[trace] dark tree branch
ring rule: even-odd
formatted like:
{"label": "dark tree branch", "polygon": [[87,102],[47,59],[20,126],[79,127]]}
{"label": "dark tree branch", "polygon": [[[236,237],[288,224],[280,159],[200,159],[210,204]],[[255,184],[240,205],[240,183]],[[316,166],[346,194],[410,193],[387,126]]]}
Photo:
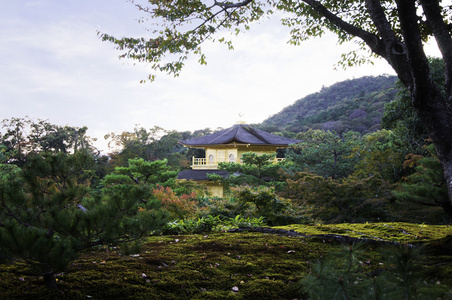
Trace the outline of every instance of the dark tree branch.
{"label": "dark tree branch", "polygon": [[446,73],[445,74],[446,95],[449,98],[451,94],[452,76],[452,39],[450,33],[450,28],[444,21],[441,14],[441,10],[438,1],[427,1],[423,0],[421,3],[425,14],[427,19],[427,24],[432,30],[444,60]]}
{"label": "dark tree branch", "polygon": [[345,21],[330,11],[318,1],[314,0],[302,0],[307,4],[314,9],[321,15],[334,25],[351,35],[360,38],[368,45],[372,52],[388,61],[388,62],[394,69],[403,83],[407,86],[412,86],[412,78],[410,73],[405,51],[405,46],[398,40],[389,23],[379,2],[375,0],[367,0],[366,3],[370,14],[376,26],[381,38],[374,34],[353,25]]}
{"label": "dark tree branch", "polygon": [[140,184],[139,180],[133,177],[133,175],[129,175],[129,176],[133,182],[137,183],[135,184]]}
{"label": "dark tree branch", "polygon": [[415,0],[396,0],[402,32],[406,44],[409,63],[409,67],[411,71],[415,85],[411,87],[413,102],[414,107],[418,109],[423,108],[427,105],[426,96],[431,92],[430,88],[434,85],[431,79],[428,60],[423,49],[423,44],[420,31],[418,26],[413,26],[413,24],[418,24],[418,20],[416,12]]}
{"label": "dark tree branch", "polygon": [[24,226],[24,227],[29,228],[29,227],[33,228],[34,227],[29,224],[24,222],[16,216],[10,208],[9,206],[8,206],[4,203],[2,203],[2,205],[8,213],[6,214],[11,217]]}
{"label": "dark tree branch", "polygon": [[307,4],[324,17],[330,22],[339,28],[343,30],[349,34],[360,38],[368,45],[375,54],[385,57],[385,53],[383,48],[381,46],[381,41],[378,36],[371,33],[353,25],[345,21],[336,15],[331,12],[324,6],[318,1],[314,0],[302,0]]}
{"label": "dark tree branch", "polygon": [[406,47],[396,36],[390,23],[387,18],[379,0],[366,0],[366,5],[370,15],[383,41],[385,51],[385,55],[382,55],[394,69],[399,76],[400,80],[407,86],[412,86],[412,78],[406,56]]}
{"label": "dark tree branch", "polygon": [[[391,47],[392,44],[398,42],[398,40],[389,22],[386,17],[384,9],[383,9],[379,0],[366,0],[366,5],[370,13],[370,15],[376,27],[384,42],[386,43],[387,47]],[[388,48],[387,52],[391,51]]]}

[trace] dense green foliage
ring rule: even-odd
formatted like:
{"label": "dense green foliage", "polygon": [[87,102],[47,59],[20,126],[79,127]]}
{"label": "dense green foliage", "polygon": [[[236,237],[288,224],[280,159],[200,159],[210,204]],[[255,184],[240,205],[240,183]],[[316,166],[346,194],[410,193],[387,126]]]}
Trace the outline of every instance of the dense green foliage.
{"label": "dense green foliage", "polygon": [[296,138],[302,141],[289,149],[286,155],[288,159],[294,163],[293,169],[315,173],[326,178],[330,177],[334,179],[346,177],[351,174],[358,160],[356,156],[352,157],[352,154],[359,146],[362,141],[360,134],[352,131],[345,133],[341,136],[335,132],[320,130],[307,130],[309,131],[297,134]]}
{"label": "dense green foliage", "polygon": [[278,173],[283,164],[274,162],[276,154],[264,154],[258,155],[252,152],[248,152],[241,155],[242,163],[229,163],[219,162],[219,169],[228,171],[230,175],[227,179],[217,175],[207,175],[213,180],[218,180],[223,182],[230,186],[250,185],[253,186],[272,186],[280,187],[282,181]]}
{"label": "dense green foliage", "polygon": [[67,126],[62,126],[51,124],[47,121],[43,120],[34,121],[27,117],[23,118],[16,118],[6,119],[1,122],[3,130],[3,134],[0,133],[2,152],[7,154],[4,162],[13,163],[17,165],[22,165],[26,160],[26,154],[32,152],[51,151],[65,153],[74,153],[78,150],[83,149],[87,150],[91,152],[96,151],[91,138],[86,135],[88,128],[83,126],[82,128]]}
{"label": "dense green foliage", "polygon": [[326,179],[320,176],[310,173],[296,173],[288,181],[288,188],[285,196],[294,199],[298,199],[299,203],[314,206],[313,212],[313,217],[328,223],[357,222],[372,222],[396,220],[403,220],[398,218],[397,214],[393,215],[391,212],[392,200],[391,190],[393,187],[380,178],[373,176],[368,178],[360,179],[352,176],[344,180],[335,180],[331,178]]}
{"label": "dense green foliage", "polygon": [[[190,54],[198,55],[200,64],[206,63],[201,46],[205,41],[218,41],[232,48],[232,43],[224,39],[223,33],[232,31],[237,34],[250,28],[251,24],[277,12],[282,24],[290,28],[289,42],[295,45],[313,37],[321,37],[326,32],[331,32],[337,37],[339,44],[354,41],[358,48],[349,53],[343,54],[341,64],[345,66],[360,65],[370,61],[374,55],[387,61],[409,93],[411,105],[436,149],[445,180],[449,201],[443,205],[446,211],[452,211],[452,110],[450,110],[452,85],[450,78],[452,70],[452,36],[450,30],[450,4],[439,1],[327,1],[304,0],[300,1],[245,0],[241,1],[216,1],[208,4],[202,1],[150,1],[134,5],[147,16],[140,21],[151,22],[152,30],[147,30],[146,35],[138,38],[123,37],[117,38],[106,33],[100,34],[103,41],[111,41],[123,52],[121,56],[150,64],[151,69],[178,75]],[[268,131],[289,135],[293,132],[306,131],[305,122],[311,117],[310,122],[314,124],[331,115],[331,119],[314,129],[333,130],[339,134],[351,130],[363,133],[373,132],[378,129],[379,117],[371,116],[378,108],[370,112],[363,107],[354,107],[350,102],[345,109],[353,108],[340,120],[335,114],[322,111],[322,105],[315,106],[321,113],[311,116],[299,108],[294,118],[286,117],[280,127]],[[393,152],[380,146],[378,142],[374,145],[378,155],[368,155],[364,164],[358,167],[364,172],[356,175],[360,178],[373,176],[374,171],[381,178],[388,177],[390,166],[400,153],[411,154],[411,149]],[[423,48],[430,38],[436,40],[444,62],[444,70],[437,69],[429,60]],[[408,119],[394,135],[409,134],[400,140],[411,143],[419,141],[419,135],[409,141],[409,135],[414,131]],[[398,167],[394,165],[392,182],[400,179]],[[358,126],[354,120],[366,118],[366,126]],[[445,78],[440,82],[433,80],[438,74]],[[358,50],[368,50],[367,55],[361,55]],[[383,163],[382,157],[391,159],[387,164]],[[310,100],[308,105],[323,102]],[[372,166],[370,171],[365,164],[370,162]],[[148,79],[155,79],[152,73]],[[338,107],[338,111],[342,113],[342,108]],[[390,124],[392,116],[388,115]]]}
{"label": "dense green foliage", "polygon": [[[384,104],[392,99],[396,90],[391,83],[381,91],[372,90],[375,82],[395,79],[390,77],[368,78],[358,96],[351,95],[356,90],[352,80],[326,97],[321,92],[299,102],[295,112],[265,125],[268,131],[292,137],[301,132],[302,141],[287,164],[278,166],[278,176],[286,179],[285,198],[278,190],[261,186],[270,168],[273,177],[277,168],[264,157],[253,157],[243,166],[225,166],[240,172],[235,188],[223,199],[213,199],[189,186],[175,183],[171,172],[187,166],[187,152],[175,140],[190,138],[190,133],[167,132],[158,127],[148,130],[140,128],[110,136],[121,149],[111,154],[111,161],[100,160],[85,135],[86,128],[59,127],[43,122],[34,123],[20,118],[3,122],[7,132],[1,136],[0,201],[0,257],[20,262],[10,268],[28,271],[20,263],[29,263],[32,271],[43,275],[49,286],[55,287],[54,275],[58,270],[78,266],[69,264],[81,250],[102,245],[110,246],[123,242],[121,256],[140,249],[134,241],[150,233],[157,234],[169,230],[215,231],[225,222],[278,225],[299,222],[362,222],[363,230],[368,228],[366,222],[406,220],[431,223],[450,223],[450,218],[440,217],[432,204],[441,204],[448,216],[452,216],[452,164],[451,103],[452,37],[450,33],[450,8],[439,1],[253,1],[215,1],[208,5],[201,1],[146,1],[143,5],[132,1],[146,15],[144,19],[153,21],[147,37],[131,38],[101,34],[102,39],[112,42],[124,53],[120,56],[150,63],[150,68],[178,75],[190,53],[198,55],[200,64],[206,64],[201,45],[206,40],[216,40],[232,48],[231,43],[217,34],[222,31],[240,32],[249,29],[250,24],[278,11],[282,14],[281,23],[290,28],[290,42],[296,44],[329,31],[337,35],[339,43],[354,40],[360,49],[367,48],[371,54],[383,58],[391,65],[410,94],[410,102],[421,124],[412,116],[406,95],[386,106],[385,129],[379,127]],[[147,266],[155,267],[155,253],[172,254],[173,260],[158,261],[158,267],[123,278],[134,298],[150,294],[141,286],[152,282],[145,273],[171,265],[170,271],[180,268],[183,274],[174,273],[151,283],[158,287],[154,298],[173,297],[166,291],[173,290],[176,282],[178,296],[213,298],[242,297],[294,299],[300,297],[349,299],[356,298],[450,298],[450,279],[444,275],[450,263],[449,255],[436,260],[436,255],[451,252],[450,236],[434,241],[421,256],[413,255],[412,249],[423,239],[423,228],[408,240],[416,244],[405,247],[391,259],[375,249],[381,244],[388,246],[393,239],[406,234],[405,230],[384,224],[373,237],[361,240],[369,244],[365,256],[356,255],[348,229],[337,235],[322,235],[300,240],[283,238],[291,247],[283,255],[296,257],[282,261],[280,252],[273,256],[258,255],[275,248],[266,236],[248,252],[250,259],[243,263],[238,252],[233,253],[239,261],[230,259],[229,253],[244,249],[242,240],[220,244],[217,238],[207,246],[171,238],[171,243],[188,246],[172,253],[169,248],[147,249]],[[348,243],[348,253],[311,265],[313,252],[318,257],[338,249],[324,249],[331,240]],[[426,57],[423,46],[430,36],[436,39],[445,61],[444,70]],[[130,296],[117,288],[119,280],[106,284],[104,278],[98,279],[107,289],[94,290],[95,297]],[[369,60],[354,51],[343,56],[342,65],[359,65]],[[428,152],[427,136],[435,144],[437,157]],[[180,259],[187,249],[198,250],[190,259]],[[448,75],[438,82],[435,78],[437,73]],[[92,298],[83,291],[74,297]],[[256,282],[250,282],[241,272],[250,278],[258,274]],[[306,289],[296,290],[295,280]],[[252,264],[257,258],[261,267],[257,269]],[[415,205],[426,205],[433,210],[421,209]],[[169,217],[175,226],[165,227]],[[438,176],[441,165],[445,181]],[[93,269],[90,263],[78,268]],[[440,279],[447,278],[443,290]],[[299,234],[284,232],[298,239]],[[93,282],[82,282],[83,289]],[[205,279],[212,284],[206,289]]]}
{"label": "dense green foliage", "polygon": [[[201,186],[175,180],[178,171],[188,167],[191,156],[204,157],[203,151],[183,148],[177,141],[212,133],[210,129],[188,132],[167,131],[158,127],[147,129],[137,127],[132,132],[112,133],[106,136],[115,147],[109,157],[103,157],[94,151],[85,128],[58,127],[41,120],[35,123],[28,119],[4,120],[5,133],[0,136],[0,193],[1,199],[0,258],[15,263],[27,274],[43,275],[47,286],[56,287],[55,274],[70,269],[73,261],[88,248],[119,245],[121,256],[142,251],[141,240],[150,234],[208,234],[240,227],[256,227],[299,224],[297,231],[309,230],[309,224],[319,223],[386,222],[402,221],[439,224],[450,223],[446,189],[439,162],[418,122],[408,110],[401,114],[394,114],[407,104],[406,95],[394,96],[395,88],[371,92],[366,90],[357,98],[331,103],[319,96],[312,107],[300,132],[289,132],[291,124],[277,128],[272,125],[275,132],[301,140],[286,151],[279,151],[278,156],[285,155],[286,161],[274,163],[274,155],[243,154],[243,164],[221,163],[220,168],[229,172],[229,177],[210,176],[212,180],[222,180],[229,188],[223,199],[211,198]],[[362,266],[334,271],[339,260],[347,258],[347,253],[332,262],[333,266],[327,261],[311,266],[317,275],[301,282],[314,298],[339,288],[349,294],[359,293],[351,283],[355,280],[362,282],[359,288],[370,289],[377,287],[370,278],[361,276]],[[367,100],[378,109],[378,125],[388,96],[396,100],[385,106],[384,130],[374,126],[360,132],[348,130],[358,123],[343,131],[323,130],[320,125],[331,121],[330,112],[349,105],[347,118],[337,117],[336,121],[346,120],[358,110],[370,111]],[[348,287],[325,283],[341,272]],[[317,115],[313,113],[322,102],[327,113]],[[393,278],[399,273],[394,269],[380,279]],[[343,89],[355,93],[349,84],[355,80],[345,82]],[[390,82],[394,78],[382,76],[377,81]],[[290,293],[294,297],[300,291],[295,287]],[[327,284],[329,289],[315,288]],[[28,262],[30,267],[24,267],[21,262]],[[323,268],[330,274],[324,278]],[[409,290],[414,296],[418,290]],[[439,296],[443,291],[434,291]]]}
{"label": "dense green foliage", "polygon": [[414,261],[419,261],[419,249],[411,249],[406,245],[391,250],[381,251],[386,256],[384,261],[385,269],[372,267],[372,259],[364,253],[369,249],[360,244],[350,245],[340,252],[330,254],[329,258],[319,262],[313,266],[312,273],[300,282],[303,290],[313,299],[426,299],[430,299],[434,296],[438,297],[445,291],[437,290],[424,284],[415,274],[419,274],[420,265],[414,265]]}

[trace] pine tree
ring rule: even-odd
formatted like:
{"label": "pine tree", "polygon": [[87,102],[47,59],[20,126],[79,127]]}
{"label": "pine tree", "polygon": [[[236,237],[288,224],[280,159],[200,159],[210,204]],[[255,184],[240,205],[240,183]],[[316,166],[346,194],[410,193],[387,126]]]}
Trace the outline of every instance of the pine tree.
{"label": "pine tree", "polygon": [[245,152],[241,158],[244,163],[227,163],[219,162],[219,169],[228,171],[231,175],[231,176],[225,179],[220,176],[208,174],[208,177],[213,180],[223,181],[233,186],[245,185],[258,186],[260,185],[265,186],[273,186],[278,187],[284,184],[280,178],[278,171],[283,167],[283,163],[275,163],[276,154],[259,154],[252,152]]}
{"label": "pine tree", "polygon": [[30,264],[30,273],[43,276],[46,287],[56,288],[55,273],[64,270],[69,263],[76,258],[79,251],[96,246],[134,241],[142,237],[148,232],[164,226],[167,216],[151,203],[141,203],[145,190],[117,190],[106,195],[95,193],[90,186],[92,174],[89,170],[93,162],[93,157],[83,150],[74,154],[56,153],[30,154],[27,158],[27,163],[21,170],[18,166],[4,164],[0,165],[0,258],[12,261],[22,260]]}

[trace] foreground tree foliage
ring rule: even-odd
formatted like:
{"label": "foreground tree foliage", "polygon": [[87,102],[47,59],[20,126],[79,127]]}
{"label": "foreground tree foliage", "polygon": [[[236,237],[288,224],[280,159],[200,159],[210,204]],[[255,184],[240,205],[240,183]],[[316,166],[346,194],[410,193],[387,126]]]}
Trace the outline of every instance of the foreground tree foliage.
{"label": "foreground tree foliage", "polygon": [[[124,51],[121,56],[149,63],[154,70],[159,70],[177,75],[181,71],[184,62],[191,53],[198,55],[200,64],[205,64],[205,56],[201,50],[202,43],[207,40],[216,40],[232,47],[231,43],[217,34],[223,30],[232,30],[238,33],[244,29],[248,29],[251,23],[277,11],[284,13],[281,23],[291,28],[291,43],[296,44],[315,36],[322,36],[327,30],[337,34],[339,44],[354,40],[358,45],[358,49],[368,49],[371,55],[385,59],[395,71],[401,81],[410,91],[411,103],[435,146],[443,169],[449,196],[449,206],[452,199],[452,110],[450,109],[452,96],[452,41],[450,25],[450,7],[440,1],[420,0],[399,0],[392,2],[368,0],[338,2],[333,0],[286,0],[276,1],[272,0],[260,1],[256,0],[230,1],[158,1],[150,0],[145,4],[135,2],[136,7],[147,14],[145,18],[157,21],[149,31],[151,36],[136,38],[116,38],[107,34],[102,34],[102,39],[115,43],[119,49]],[[435,39],[441,52],[445,67],[445,82],[443,87],[434,82],[427,56],[424,50],[424,44],[431,37]],[[343,55],[342,63],[346,66],[365,63],[368,58],[354,51]]]}
{"label": "foreground tree foliage", "polygon": [[4,164],[0,165],[0,258],[13,261],[22,259],[30,265],[29,274],[43,275],[46,286],[56,288],[54,274],[59,271],[63,271],[70,262],[75,259],[79,251],[101,245],[122,243],[137,240],[150,231],[160,228],[166,222],[166,214],[157,209],[155,203],[142,201],[144,192],[140,190],[128,190],[126,194],[117,191],[104,194],[94,193],[90,187],[92,174],[89,170],[93,163],[93,157],[85,151],[79,151],[74,154],[54,153],[30,154],[27,158],[27,164],[21,169],[17,166]]}
{"label": "foreground tree foliage", "polygon": [[421,256],[419,249],[413,249],[406,245],[395,248],[390,251],[381,251],[385,258],[387,269],[384,270],[371,268],[371,259],[364,254],[369,250],[364,244],[357,243],[347,247],[335,253],[331,253],[329,257],[314,264],[312,273],[306,277],[301,281],[303,290],[313,299],[428,299],[433,297],[432,291],[426,291],[419,277],[413,274],[419,274],[420,267],[413,262],[420,260]]}

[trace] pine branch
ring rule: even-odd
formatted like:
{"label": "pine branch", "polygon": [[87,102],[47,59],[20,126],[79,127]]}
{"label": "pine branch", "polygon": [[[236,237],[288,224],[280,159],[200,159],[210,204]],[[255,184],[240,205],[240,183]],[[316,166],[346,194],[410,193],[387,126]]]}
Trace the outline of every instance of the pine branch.
{"label": "pine branch", "polygon": [[6,209],[8,213],[6,215],[11,217],[27,228],[33,228],[33,226],[28,223],[24,222],[16,216],[10,208],[4,203],[2,203],[2,206]]}

